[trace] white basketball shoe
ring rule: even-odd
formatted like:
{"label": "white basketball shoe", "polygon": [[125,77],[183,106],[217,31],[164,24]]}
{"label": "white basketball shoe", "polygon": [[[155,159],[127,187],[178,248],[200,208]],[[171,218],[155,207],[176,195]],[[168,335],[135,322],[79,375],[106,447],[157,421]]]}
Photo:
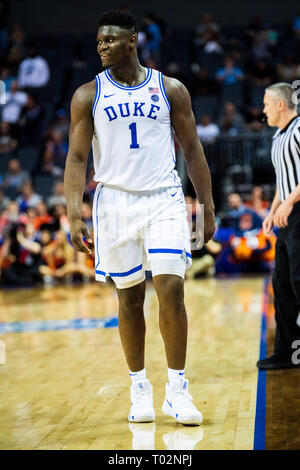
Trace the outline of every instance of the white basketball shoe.
{"label": "white basketball shoe", "polygon": [[128,418],[129,422],[152,422],[155,418],[155,414],[153,406],[153,388],[148,379],[146,379],[135,383],[133,383],[130,390],[131,406],[130,412]]}
{"label": "white basketball shoe", "polygon": [[180,423],[186,425],[199,425],[202,423],[203,419],[201,412],[197,409],[193,403],[192,404],[193,399],[188,391],[188,380],[179,380],[171,384],[167,383],[166,386],[166,394],[165,399],[162,406],[162,410],[164,414],[171,416],[176,419]]}

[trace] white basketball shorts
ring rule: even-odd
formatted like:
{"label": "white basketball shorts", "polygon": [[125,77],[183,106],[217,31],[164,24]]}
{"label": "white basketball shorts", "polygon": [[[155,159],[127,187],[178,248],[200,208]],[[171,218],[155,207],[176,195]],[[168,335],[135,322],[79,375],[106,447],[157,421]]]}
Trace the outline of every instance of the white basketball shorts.
{"label": "white basketball shorts", "polygon": [[149,191],[129,192],[108,188],[99,183],[95,192],[93,206],[93,216],[96,280],[106,282],[106,277],[110,276],[118,288],[127,288],[144,281],[146,269],[152,271],[152,276],[163,274],[175,274],[184,278],[185,272],[191,265],[191,252],[190,231],[183,192],[181,187],[164,188],[157,190]]}

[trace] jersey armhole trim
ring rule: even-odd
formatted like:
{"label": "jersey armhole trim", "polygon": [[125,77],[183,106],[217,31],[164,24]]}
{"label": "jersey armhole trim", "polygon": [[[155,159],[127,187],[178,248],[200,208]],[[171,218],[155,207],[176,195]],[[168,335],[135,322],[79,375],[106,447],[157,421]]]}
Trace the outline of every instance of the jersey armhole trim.
{"label": "jersey armhole trim", "polygon": [[94,78],[96,78],[96,93],[93,105],[92,112],[93,118],[95,115],[96,108],[100,98],[101,92],[101,82],[99,77],[98,75]]}
{"label": "jersey armhole trim", "polygon": [[171,108],[170,103],[167,96],[164,86],[162,73],[160,71],[159,74],[159,82],[163,97],[166,103],[169,110],[170,112],[171,110]]}

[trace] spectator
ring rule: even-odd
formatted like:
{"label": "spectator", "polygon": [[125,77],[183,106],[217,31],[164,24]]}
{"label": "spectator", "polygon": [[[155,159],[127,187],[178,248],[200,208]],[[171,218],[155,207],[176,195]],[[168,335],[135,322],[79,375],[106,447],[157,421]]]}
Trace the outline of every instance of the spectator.
{"label": "spectator", "polygon": [[12,80],[10,87],[10,91],[6,93],[6,103],[2,109],[2,120],[9,123],[14,124],[18,122],[21,112],[22,108],[27,102],[27,93],[19,90],[19,86],[17,80]]}
{"label": "spectator", "polygon": [[17,223],[20,219],[19,208],[18,204],[14,201],[9,201],[5,209],[2,213],[0,217],[0,236],[3,237],[4,233],[13,225]]}
{"label": "spectator", "polygon": [[9,48],[15,48],[19,53],[20,57],[24,58],[26,53],[26,44],[25,46],[26,35],[24,30],[22,26],[18,22],[14,22],[11,27],[11,30],[9,40]]}
{"label": "spectator", "polygon": [[226,84],[233,84],[237,83],[242,80],[243,80],[244,76],[243,71],[239,68],[235,66],[235,64],[234,60],[230,57],[226,57],[224,61],[224,67],[221,68],[217,70],[216,75],[216,79],[220,82]]}
{"label": "spectator", "polygon": [[42,200],[37,203],[36,208],[37,214],[34,222],[34,226],[36,230],[40,230],[41,226],[44,225],[51,225],[53,222],[53,218],[48,212],[47,206],[45,202]]}
{"label": "spectator", "polygon": [[20,189],[24,184],[26,181],[30,180],[30,176],[28,172],[26,170],[22,170],[20,162],[16,159],[14,158],[8,161],[8,170],[4,177],[2,184],[3,189],[4,188],[9,187],[13,187],[17,189]]}
{"label": "spectator", "polygon": [[187,80],[188,82],[188,80],[182,69],[181,65],[177,62],[171,62],[167,64],[165,70],[166,71],[166,75],[176,79],[184,83],[185,83],[186,86],[188,86]]}
{"label": "spectator", "polygon": [[48,197],[47,202],[48,207],[51,208],[58,204],[66,205],[66,199],[64,193],[64,185],[62,181],[59,181],[55,183],[54,188],[54,193]]}
{"label": "spectator", "polygon": [[64,141],[67,141],[69,133],[69,128],[70,124],[67,113],[64,108],[61,108],[57,111],[56,116],[56,120],[52,126],[51,127],[52,130],[61,134]]}
{"label": "spectator", "polygon": [[0,0],[0,52],[1,50],[5,51],[8,46],[8,4],[6,0]]}
{"label": "spectator", "polygon": [[232,102],[226,102],[224,106],[224,111],[222,115],[219,120],[219,127],[222,133],[230,135],[236,135],[241,132],[245,131],[245,121],[242,115],[238,112],[234,103]]}
{"label": "spectator", "polygon": [[239,269],[243,272],[268,272],[271,270],[275,257],[275,250],[276,236],[274,235],[268,237],[264,235],[262,228],[256,225],[253,219],[253,214],[247,210],[239,217],[238,225],[234,235],[230,239],[230,253],[233,259],[233,261],[239,265]]}
{"label": "spectator", "polygon": [[207,54],[211,54],[212,53],[222,55],[223,53],[223,49],[221,45],[221,41],[218,34],[216,32],[212,31],[208,31],[203,34],[203,52]]}
{"label": "spectator", "polygon": [[256,104],[254,103],[253,105],[248,108],[247,109],[245,113],[246,129],[251,132],[259,132],[263,130],[266,126],[266,125],[263,121],[264,115],[261,108]]}
{"label": "spectator", "polygon": [[38,171],[41,174],[49,174],[55,177],[60,178],[63,176],[63,169],[57,165],[55,164],[54,143],[50,141],[49,141],[44,149],[41,165]]}
{"label": "spectator", "polygon": [[11,152],[17,148],[18,146],[18,142],[11,134],[11,128],[10,123],[2,121],[0,125],[0,154],[2,153],[6,153]]}
{"label": "spectator", "polygon": [[13,226],[10,230],[6,256],[10,258],[12,262],[7,268],[2,270],[2,279],[4,284],[11,285],[31,286],[41,282],[41,276],[39,272],[39,267],[41,263],[41,244],[37,241],[34,226],[30,223],[25,225],[21,224],[17,226]]}
{"label": "spectator", "polygon": [[205,67],[200,67],[197,63],[192,64],[193,77],[191,83],[191,93],[193,97],[200,96],[207,96],[217,94],[218,89],[217,84],[214,78],[209,77],[208,71]]}
{"label": "spectator", "polygon": [[45,86],[48,82],[50,77],[50,73],[48,64],[45,59],[40,56],[35,46],[32,46],[29,51],[28,57],[21,62],[19,69],[18,79],[20,88],[25,89],[40,88]]}
{"label": "spectator", "polygon": [[33,145],[38,143],[39,141],[41,129],[41,121],[43,114],[41,106],[36,102],[36,98],[32,94],[28,94],[27,101],[24,105],[21,111],[19,119],[19,127],[20,145]]}
{"label": "spectator", "polygon": [[236,220],[243,214],[245,210],[245,206],[241,197],[238,193],[232,193],[228,195],[227,200],[228,210],[228,214],[232,219]]}
{"label": "spectator", "polygon": [[30,207],[34,207],[42,200],[41,196],[35,193],[31,182],[27,182],[23,185],[21,194],[17,199],[17,203],[19,204],[19,208],[21,212],[26,212],[26,210]]}
{"label": "spectator", "polygon": [[254,60],[254,61],[263,60],[270,60],[272,56],[272,50],[274,45],[273,41],[270,37],[267,30],[263,29],[255,34],[252,41],[251,54]]}
{"label": "spectator", "polygon": [[1,80],[5,83],[5,87],[6,93],[10,90],[11,84],[14,81],[16,81],[16,78],[12,72],[10,67],[6,64],[5,64],[1,67],[0,72],[0,80]]}
{"label": "spectator", "polygon": [[261,58],[250,67],[250,77],[253,83],[259,86],[261,86],[265,87],[269,85],[274,81],[276,77],[274,68],[263,58]]}
{"label": "spectator", "polygon": [[160,55],[160,51],[162,36],[160,28],[156,21],[155,16],[151,13],[147,13],[143,18],[144,30],[147,39],[146,42],[146,47],[149,52],[151,57],[157,62],[159,62]]}
{"label": "spectator", "polygon": [[202,16],[201,21],[196,27],[195,31],[197,36],[201,38],[205,33],[213,31],[213,32],[218,33],[220,32],[220,26],[214,20],[211,14],[207,12],[204,12]]}
{"label": "spectator", "polygon": [[49,285],[55,283],[55,281],[67,278],[67,276],[76,272],[74,264],[74,250],[67,240],[66,235],[62,230],[56,231],[55,239],[45,246],[42,251],[42,254],[45,264],[40,266],[40,273],[43,275],[44,283]]}
{"label": "spectator", "polygon": [[207,115],[203,115],[201,119],[201,123],[197,125],[197,131],[199,138],[202,142],[208,143],[210,144],[215,142],[220,133],[220,131],[217,125],[213,123],[212,122],[211,118]]}
{"label": "spectator", "polygon": [[300,15],[299,15],[294,19],[293,24],[293,30],[296,38],[299,39],[300,39]]}
{"label": "spectator", "polygon": [[0,214],[5,210],[7,206],[10,201],[9,199],[4,193],[2,188],[0,188]]}
{"label": "spectator", "polygon": [[65,161],[68,150],[68,140],[64,138],[63,133],[60,131],[52,129],[49,129],[48,135],[52,143],[52,147],[54,156],[54,163],[58,166],[63,169],[65,166]]}
{"label": "spectator", "polygon": [[83,201],[81,213],[81,217],[84,222],[89,230],[93,226],[92,215],[92,207],[90,203],[84,202]]}
{"label": "spectator", "polygon": [[245,201],[245,206],[246,208],[250,208],[254,211],[263,219],[266,217],[268,211],[269,205],[268,201],[266,199],[263,190],[264,189],[260,186],[254,186],[251,193],[251,198],[247,201]]}
{"label": "spectator", "polygon": [[277,65],[277,74],[280,81],[285,82],[291,83],[292,82],[300,77],[300,65],[296,63],[293,59],[293,55],[287,54],[283,57],[283,61]]}

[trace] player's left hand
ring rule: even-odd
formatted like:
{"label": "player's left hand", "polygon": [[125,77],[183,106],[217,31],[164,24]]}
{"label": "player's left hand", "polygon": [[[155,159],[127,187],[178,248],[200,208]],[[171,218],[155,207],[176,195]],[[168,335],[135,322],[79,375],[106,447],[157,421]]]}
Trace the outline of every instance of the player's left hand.
{"label": "player's left hand", "polygon": [[206,243],[213,237],[215,230],[216,226],[215,225],[215,217],[214,210],[209,208],[204,210],[204,243]]}
{"label": "player's left hand", "polygon": [[274,225],[279,226],[277,227],[283,228],[287,226],[288,224],[288,218],[293,208],[293,204],[288,202],[286,199],[280,206],[279,206],[274,215]]}
{"label": "player's left hand", "polygon": [[204,211],[204,234],[201,228],[197,234],[195,242],[196,244],[197,249],[201,249],[205,243],[206,243],[210,240],[211,240],[214,234],[216,226],[215,225],[215,217],[214,210],[212,209],[208,209]]}

